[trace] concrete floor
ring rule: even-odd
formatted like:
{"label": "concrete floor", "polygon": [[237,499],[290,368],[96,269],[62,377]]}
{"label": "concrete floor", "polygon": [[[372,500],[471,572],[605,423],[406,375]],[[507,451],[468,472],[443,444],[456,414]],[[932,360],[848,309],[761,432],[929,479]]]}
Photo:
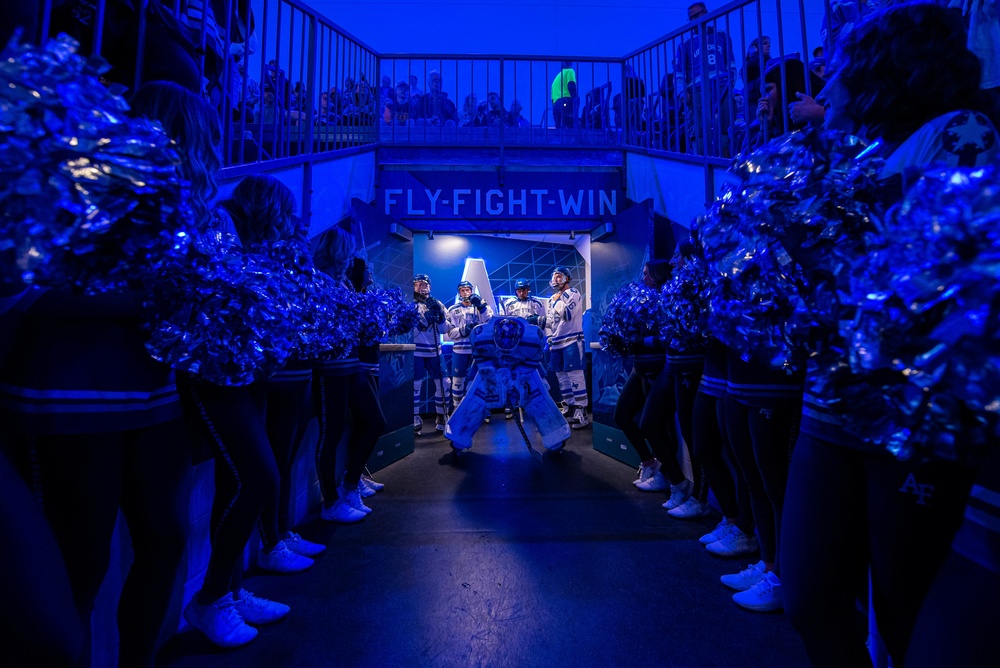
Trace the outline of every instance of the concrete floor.
{"label": "concrete floor", "polygon": [[513,423],[498,415],[477,433],[474,447],[457,458],[439,434],[418,436],[415,453],[375,475],[387,488],[368,502],[375,511],[359,525],[337,526],[317,520],[299,529],[305,537],[330,545],[311,570],[291,577],[250,574],[245,586],[259,595],[291,605],[289,618],[261,630],[259,637],[243,649],[218,651],[196,632],[173,638],[160,656],[163,666],[601,666],[808,666],[798,638],[782,614],[757,615],[737,608],[718,576],[741,570],[749,559],[722,560],[711,557],[696,540],[716,525],[718,516],[685,522],[670,518],[660,506],[666,496],[639,492],[631,484],[635,471],[591,448],[590,430],[575,433],[564,453],[532,459]]}

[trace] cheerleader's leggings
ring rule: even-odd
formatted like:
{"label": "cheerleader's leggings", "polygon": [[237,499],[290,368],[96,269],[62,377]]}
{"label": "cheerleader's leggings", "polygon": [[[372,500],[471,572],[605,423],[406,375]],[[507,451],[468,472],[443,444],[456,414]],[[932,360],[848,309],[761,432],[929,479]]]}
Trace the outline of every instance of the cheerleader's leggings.
{"label": "cheerleader's leggings", "polygon": [[349,426],[346,469],[343,478],[345,488],[356,487],[378,439],[385,430],[386,422],[380,406],[377,390],[377,378],[372,378],[367,374],[359,371],[348,375],[329,375],[317,372],[315,376],[314,397],[318,411],[320,432],[316,455],[320,484],[325,506],[330,507],[338,499],[337,491],[341,470],[337,463],[337,448]]}
{"label": "cheerleader's leggings", "polygon": [[[265,505],[277,492],[280,476],[264,425],[264,404],[265,390],[262,383],[246,387],[227,387],[214,385],[178,376],[178,387],[184,407],[201,427],[214,454],[215,464],[215,497],[213,502],[210,533],[212,549],[202,590],[196,596],[202,606],[211,603],[240,585],[242,554]],[[276,536],[270,535],[262,539],[265,544],[276,544]],[[269,527],[260,526],[263,535]]]}
{"label": "cheerleader's leggings", "polygon": [[901,666],[922,603],[961,522],[972,478],[971,471],[950,463],[916,464],[829,443],[802,432],[796,444],[787,485],[781,544],[781,580],[785,612],[802,639],[809,657],[815,666],[869,666],[870,662],[863,631],[859,633],[856,618],[857,599],[866,602],[866,584],[870,569],[874,612],[880,635],[896,665]]}

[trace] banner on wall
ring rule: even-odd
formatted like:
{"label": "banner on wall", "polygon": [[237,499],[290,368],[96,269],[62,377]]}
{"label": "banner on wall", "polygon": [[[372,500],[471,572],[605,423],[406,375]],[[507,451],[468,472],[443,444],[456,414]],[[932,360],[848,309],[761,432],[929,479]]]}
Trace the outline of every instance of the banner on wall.
{"label": "banner on wall", "polygon": [[507,172],[501,187],[496,172],[438,171],[382,171],[376,191],[375,208],[414,229],[441,231],[495,231],[514,223],[519,231],[557,231],[569,229],[589,229],[626,210],[625,192],[620,172]]}

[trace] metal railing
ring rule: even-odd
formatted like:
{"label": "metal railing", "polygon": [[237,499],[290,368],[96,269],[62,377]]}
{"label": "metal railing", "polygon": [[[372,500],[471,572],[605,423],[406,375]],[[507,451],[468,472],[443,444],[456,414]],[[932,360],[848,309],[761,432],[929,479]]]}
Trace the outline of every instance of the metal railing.
{"label": "metal railing", "polygon": [[[25,30],[24,38],[40,41],[44,36],[66,33],[81,42],[80,53],[101,56],[111,64],[104,80],[127,97],[146,81],[168,79],[204,95],[218,109],[223,122],[223,164],[228,167],[273,161],[302,162],[323,154],[337,154],[375,147],[374,113],[365,114],[364,98],[376,76],[377,56],[374,50],[299,0],[85,0],[77,2],[39,1],[36,16],[29,9],[17,15]],[[337,90],[338,100],[330,104],[314,92]]]}
{"label": "metal railing", "polygon": [[536,58],[514,55],[469,56],[451,55],[382,54],[379,59],[380,91],[379,141],[383,144],[425,144],[512,146],[620,146],[619,134],[612,124],[611,107],[612,92],[621,82],[622,60],[613,58]]}
{"label": "metal railing", "polygon": [[[400,144],[475,146],[597,146],[666,154],[677,159],[721,166],[736,154],[791,126],[787,105],[798,92],[813,95],[818,79],[808,75],[813,46],[820,46],[819,25],[829,14],[829,1],[804,0],[752,0],[733,1],[620,58],[380,54],[299,0],[85,0],[79,2],[41,1],[35,36],[67,32],[81,41],[83,53],[103,55],[112,65],[108,80],[127,94],[146,80],[171,77],[208,96],[224,120],[224,163],[227,167],[294,162]],[[776,121],[764,125],[757,120],[757,102],[767,94],[767,78],[777,81]],[[563,75],[563,61],[569,61],[576,84],[572,95],[552,98],[553,83]],[[429,90],[429,79],[440,77],[440,94]]]}
{"label": "metal railing", "polygon": [[[819,37],[829,3],[810,3],[800,0],[737,0],[695,19],[659,39],[625,56],[627,107],[623,144],[628,148],[670,154],[673,158],[726,166],[732,157],[792,127],[787,104],[796,101],[795,92],[813,96],[823,80],[808,73],[825,61],[812,55],[815,48],[824,46]],[[768,81],[775,82],[777,99],[770,122],[762,122],[758,117],[758,103],[767,93]]]}

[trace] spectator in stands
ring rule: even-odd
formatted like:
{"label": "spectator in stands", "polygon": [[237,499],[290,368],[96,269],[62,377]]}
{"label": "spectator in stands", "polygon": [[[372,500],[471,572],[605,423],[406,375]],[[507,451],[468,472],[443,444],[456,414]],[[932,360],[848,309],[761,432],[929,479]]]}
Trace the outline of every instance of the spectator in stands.
{"label": "spectator in stands", "polygon": [[379,89],[379,98],[378,102],[381,107],[386,101],[391,100],[394,94],[391,82],[391,78],[387,75],[383,75],[381,79],[381,85]]}
{"label": "spectator in stands", "polygon": [[761,63],[766,68],[769,60],[771,59],[771,38],[768,36],[762,36],[752,40],[748,48],[745,61],[745,80],[749,86],[751,82],[757,82],[758,88],[761,67]]}
{"label": "spectator in stands", "polygon": [[675,74],[671,72],[664,75],[661,81],[659,89],[661,114],[657,121],[662,142],[662,148],[669,151],[686,152],[687,148],[686,139],[686,130],[687,124],[685,120],[683,107],[679,103],[675,85]]}
{"label": "spectator in stands", "polygon": [[357,88],[357,84],[352,78],[348,77],[345,81],[344,85],[340,90],[340,100],[339,102],[341,113],[345,112],[349,108],[355,105],[356,92]]}
{"label": "spectator in stands", "polygon": [[499,127],[505,125],[506,119],[506,114],[501,103],[500,96],[494,92],[490,92],[487,97],[487,108],[485,124],[490,127]]}
{"label": "spectator in stands", "polygon": [[258,115],[258,106],[260,103],[261,92],[260,87],[257,81],[251,77],[247,76],[245,70],[245,63],[241,60],[238,65],[238,73],[240,77],[239,87],[237,90],[237,100],[241,99],[245,87],[246,93],[245,98],[241,103],[239,107],[241,115],[245,115],[247,123],[254,122]]}
{"label": "spectator in stands", "polygon": [[476,127],[484,127],[488,126],[488,111],[489,109],[487,100],[478,104],[476,108],[476,114],[475,123]]}
{"label": "spectator in stands", "polygon": [[[702,29],[695,28],[679,46],[675,55],[675,73],[680,79],[677,91],[686,109],[690,109],[689,124],[689,136],[695,139],[698,154],[727,157],[730,153],[730,130],[731,122],[728,96],[735,71],[735,62],[730,38],[724,32],[716,30],[715,25],[709,24]],[[688,20],[693,21],[707,14],[708,10],[704,2],[698,1],[688,7]],[[702,85],[707,82],[708,114],[703,114]],[[703,56],[707,61],[708,69],[704,74],[701,70]],[[707,144],[704,135],[707,129],[708,136]]]}
{"label": "spectator in stands", "polygon": [[272,59],[265,68],[264,83],[264,89],[270,88],[276,95],[276,103],[283,109],[288,110],[290,102],[290,85],[288,81],[284,70],[277,66],[277,60]]}
{"label": "spectator in stands", "polygon": [[300,81],[295,83],[290,102],[290,107],[288,115],[292,122],[292,125],[297,125],[301,122],[306,122],[311,105],[309,95],[303,82]]}
{"label": "spectator in stands", "polygon": [[370,86],[363,78],[357,83],[355,95],[353,96],[354,102],[344,109],[343,117],[345,124],[368,126],[373,125],[375,116],[375,103]]}
{"label": "spectator in stands", "polygon": [[409,85],[404,81],[400,81],[397,85],[395,91],[395,99],[387,104],[383,109],[383,120],[385,125],[408,126],[413,125],[416,117],[416,106],[409,96]]}
{"label": "spectator in stands", "polygon": [[530,122],[521,115],[522,108],[521,103],[516,98],[511,104],[510,110],[506,113],[506,126],[514,128],[525,128],[530,127]]}
{"label": "spectator in stands", "polygon": [[335,101],[340,100],[340,93],[338,89],[334,87],[328,92],[321,93],[320,100],[319,111],[316,118],[317,125],[336,125],[340,123],[341,117],[330,103],[331,99]]}
{"label": "spectator in stands", "polygon": [[[783,100],[786,93],[801,100],[806,98],[805,67],[802,61],[791,59],[773,64],[765,74],[765,94],[758,102],[756,110],[757,120],[749,126],[746,150],[751,151],[771,139],[785,133],[789,129],[799,129],[810,121],[797,116],[792,118],[790,123],[786,125],[786,115]],[[810,72],[812,92],[817,93],[823,89],[823,81]]]}
{"label": "spectator in stands", "polygon": [[477,97],[475,93],[471,93],[466,96],[463,107],[459,115],[459,123],[461,127],[469,127],[478,126]]}
{"label": "spectator in stands", "polygon": [[417,118],[427,125],[453,127],[457,125],[459,118],[456,106],[442,90],[442,75],[436,70],[430,72],[428,76],[428,93],[420,97],[416,104],[417,110]]}
{"label": "spectator in stands", "polygon": [[[612,104],[615,115],[615,123],[618,128],[628,128],[631,137],[630,141],[635,142],[639,133],[646,132],[646,123],[644,118],[646,89],[645,82],[640,78],[631,64],[625,64],[625,89],[626,107],[624,113],[621,106],[621,94],[615,96]],[[623,114],[627,114],[627,118]]]}
{"label": "spectator in stands", "polygon": [[566,127],[573,128],[576,112],[576,105],[579,100],[576,81],[576,75],[571,62],[563,61],[561,65],[561,69],[553,81],[551,88],[551,97],[554,123],[556,128]]}
{"label": "spectator in stands", "polygon": [[281,124],[283,121],[283,112],[277,102],[273,89],[265,88],[261,117],[262,124],[269,125],[276,123]]}
{"label": "spectator in stands", "polygon": [[415,75],[410,75],[409,80],[410,92],[410,96],[416,103],[425,94],[418,86],[418,77]]}

